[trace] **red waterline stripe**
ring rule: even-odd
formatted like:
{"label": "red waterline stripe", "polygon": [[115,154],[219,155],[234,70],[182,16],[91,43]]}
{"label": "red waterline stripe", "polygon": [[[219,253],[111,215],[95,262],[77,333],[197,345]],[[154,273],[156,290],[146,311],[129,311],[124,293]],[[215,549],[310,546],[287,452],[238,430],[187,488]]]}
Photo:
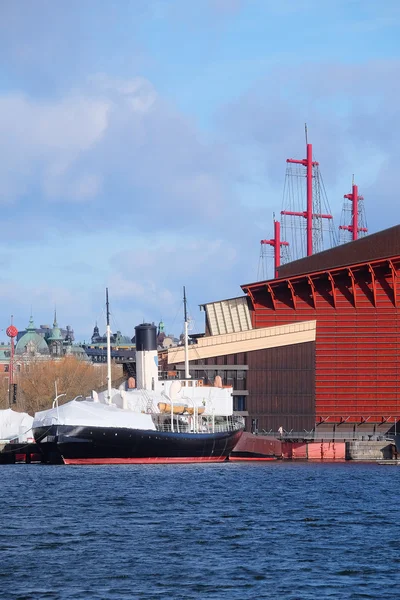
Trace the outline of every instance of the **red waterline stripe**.
{"label": "red waterline stripe", "polygon": [[165,458],[161,457],[157,458],[95,458],[85,459],[81,458],[71,459],[63,457],[64,463],[68,465],[75,465],[94,464],[98,465],[109,464],[155,464],[178,463],[194,463],[203,462],[201,463],[221,462],[225,461],[227,457],[187,457],[183,458],[179,457],[171,457]]}
{"label": "red waterline stripe", "polygon": [[240,457],[230,456],[228,461],[270,461],[277,460],[277,458],[275,457]]}

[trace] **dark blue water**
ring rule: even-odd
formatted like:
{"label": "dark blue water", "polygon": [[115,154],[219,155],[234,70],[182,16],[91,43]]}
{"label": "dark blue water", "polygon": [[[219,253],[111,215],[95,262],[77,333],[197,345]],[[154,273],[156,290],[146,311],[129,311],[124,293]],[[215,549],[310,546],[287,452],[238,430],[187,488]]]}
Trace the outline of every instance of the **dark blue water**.
{"label": "dark blue water", "polygon": [[398,467],[348,463],[334,464],[299,464],[278,462],[264,464],[174,465],[74,467],[34,465],[0,466],[2,500],[0,538],[0,600],[67,599],[232,599],[374,599],[399,597],[400,541],[399,523],[400,471]]}

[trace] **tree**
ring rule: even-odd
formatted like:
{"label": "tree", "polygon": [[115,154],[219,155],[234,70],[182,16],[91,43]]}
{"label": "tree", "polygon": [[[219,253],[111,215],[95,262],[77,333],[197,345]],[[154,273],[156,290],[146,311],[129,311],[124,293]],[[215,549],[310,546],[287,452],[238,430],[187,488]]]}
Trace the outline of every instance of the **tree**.
{"label": "tree", "polygon": [[[58,394],[66,394],[58,400],[60,404],[67,402],[79,395],[89,396],[92,390],[101,391],[106,388],[106,365],[98,365],[73,357],[64,357],[57,360],[31,360],[21,365],[21,371],[15,375],[18,386],[17,402],[15,409],[33,414],[37,411],[50,409],[55,396],[55,384],[57,383]],[[119,385],[123,379],[122,374],[122,366],[112,364],[112,377],[113,385]]]}

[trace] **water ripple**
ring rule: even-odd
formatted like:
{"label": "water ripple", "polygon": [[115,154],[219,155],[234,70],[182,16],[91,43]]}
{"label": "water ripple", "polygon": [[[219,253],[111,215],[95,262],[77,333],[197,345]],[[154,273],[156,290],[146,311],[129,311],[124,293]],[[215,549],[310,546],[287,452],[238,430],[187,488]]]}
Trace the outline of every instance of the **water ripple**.
{"label": "water ripple", "polygon": [[2,466],[2,526],[0,530],[0,600],[82,600],[151,600],[155,599],[182,600],[224,599],[343,600],[380,599],[397,596],[400,541],[398,535],[400,483],[397,470],[376,465],[340,463],[301,464],[277,462],[269,464],[172,465],[66,467],[34,465]]}

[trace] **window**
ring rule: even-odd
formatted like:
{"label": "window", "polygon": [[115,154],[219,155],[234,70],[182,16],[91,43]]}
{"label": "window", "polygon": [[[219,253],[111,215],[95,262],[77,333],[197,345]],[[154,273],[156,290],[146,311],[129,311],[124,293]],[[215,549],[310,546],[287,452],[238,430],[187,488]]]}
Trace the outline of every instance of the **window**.
{"label": "window", "polygon": [[229,370],[225,373],[227,373],[227,385],[229,385],[235,388],[235,371],[231,370]]}
{"label": "window", "polygon": [[246,388],[247,383],[246,378],[246,371],[242,370],[238,370],[236,376],[237,381],[236,382],[236,389],[239,390],[245,390]]}
{"label": "window", "polygon": [[246,397],[244,396],[234,396],[233,399],[233,410],[236,411],[245,411],[246,409]]}

